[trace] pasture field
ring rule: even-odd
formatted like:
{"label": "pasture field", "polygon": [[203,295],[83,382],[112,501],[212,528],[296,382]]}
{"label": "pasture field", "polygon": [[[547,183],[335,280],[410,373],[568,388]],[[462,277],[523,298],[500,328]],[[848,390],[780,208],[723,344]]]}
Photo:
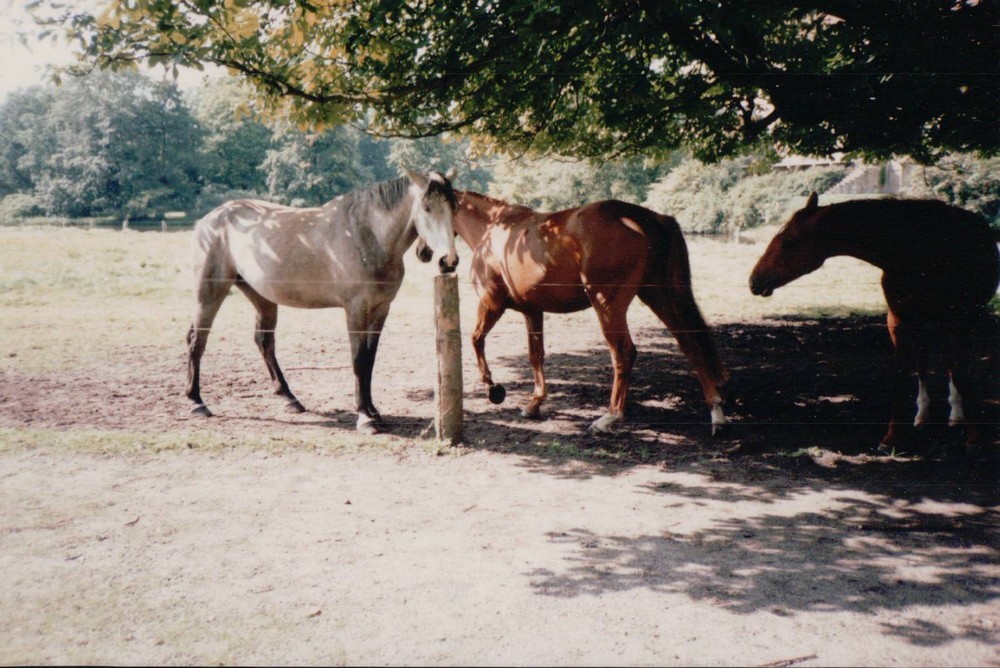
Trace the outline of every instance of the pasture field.
{"label": "pasture field", "polygon": [[[408,274],[387,322],[374,370],[374,401],[388,421],[387,434],[354,435],[353,380],[342,311],[280,311],[277,355],[307,414],[285,415],[252,340],[253,308],[236,290],[221,308],[203,362],[202,394],[217,418],[194,419],[183,393],[191,296],[190,233],[0,227],[0,663],[324,663],[349,664],[1000,665],[1000,479],[996,438],[956,460],[943,457],[946,378],[934,374],[935,421],[910,450],[881,458],[870,455],[887,419],[890,351],[877,269],[842,257],[764,300],[750,295],[746,278],[774,230],[755,230],[746,244],[688,237],[696,296],[732,372],[726,408],[734,423],[725,436],[712,439],[696,378],[661,323],[637,300],[628,315],[639,356],[633,376],[628,422],[616,435],[598,438],[583,431],[607,406],[611,374],[608,352],[592,312],[546,317],[546,368],[551,391],[540,422],[517,414],[532,390],[522,317],[508,312],[486,342],[494,378],[508,389],[507,403],[494,407],[485,397],[468,340],[476,316],[467,249],[459,245],[467,437],[454,449],[424,436],[433,416],[433,268],[407,254]],[[989,376],[987,419],[1000,422],[1000,386]]]}

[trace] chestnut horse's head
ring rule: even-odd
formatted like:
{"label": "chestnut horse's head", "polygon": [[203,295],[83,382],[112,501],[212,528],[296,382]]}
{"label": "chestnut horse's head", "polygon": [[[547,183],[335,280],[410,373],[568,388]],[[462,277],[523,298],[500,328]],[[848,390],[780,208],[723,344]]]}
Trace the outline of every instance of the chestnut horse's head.
{"label": "chestnut horse's head", "polygon": [[805,207],[794,214],[772,240],[752,271],[749,283],[751,292],[755,295],[767,297],[776,289],[802,276],[818,269],[822,266],[829,253],[822,235],[816,233],[819,220],[818,194],[814,191],[810,196]]}

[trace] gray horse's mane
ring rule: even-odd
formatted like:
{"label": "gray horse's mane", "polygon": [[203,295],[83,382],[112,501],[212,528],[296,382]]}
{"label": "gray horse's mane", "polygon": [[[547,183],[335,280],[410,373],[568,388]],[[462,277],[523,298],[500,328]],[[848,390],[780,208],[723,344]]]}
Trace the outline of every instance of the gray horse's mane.
{"label": "gray horse's mane", "polygon": [[370,209],[375,206],[386,212],[394,210],[406,197],[410,182],[405,176],[393,179],[375,184],[369,187],[344,194],[337,202],[350,217],[356,220],[368,220]]}

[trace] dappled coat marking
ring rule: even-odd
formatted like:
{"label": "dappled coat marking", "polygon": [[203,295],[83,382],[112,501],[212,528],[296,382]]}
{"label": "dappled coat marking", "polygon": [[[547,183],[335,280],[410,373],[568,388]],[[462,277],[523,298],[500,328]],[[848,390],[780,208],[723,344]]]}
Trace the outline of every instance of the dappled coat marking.
{"label": "dappled coat marking", "polygon": [[419,236],[423,260],[430,260],[429,248],[442,255],[441,270],[452,270],[457,263],[452,222],[456,199],[449,180],[436,172],[426,176],[408,171],[407,176],[349,193],[317,208],[294,208],[256,200],[237,200],[225,203],[198,221],[194,230],[197,307],[188,336],[189,360],[187,395],[195,404],[194,413],[211,416],[200,395],[200,362],[214,318],[233,284],[240,289],[257,309],[255,337],[278,395],[286,399],[289,411],[305,410],[290,390],[274,354],[278,305],[306,308],[344,308],[356,381],[355,392],[359,431],[373,432],[380,417],[371,397],[371,377],[380,334],[404,274],[403,254]]}

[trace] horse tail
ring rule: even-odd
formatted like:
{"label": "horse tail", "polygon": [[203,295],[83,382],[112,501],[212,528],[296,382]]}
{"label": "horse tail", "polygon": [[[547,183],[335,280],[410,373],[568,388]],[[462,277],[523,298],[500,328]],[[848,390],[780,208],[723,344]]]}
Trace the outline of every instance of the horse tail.
{"label": "horse tail", "polygon": [[[665,253],[661,257],[660,265],[652,267],[650,285],[639,291],[639,296],[665,323],[677,340],[682,352],[691,360],[699,374],[703,374],[716,386],[724,385],[730,376],[719,353],[712,331],[705,321],[692,292],[690,263],[686,243],[676,219],[663,215],[655,215],[665,235]],[[710,389],[706,387],[706,395]]]}

